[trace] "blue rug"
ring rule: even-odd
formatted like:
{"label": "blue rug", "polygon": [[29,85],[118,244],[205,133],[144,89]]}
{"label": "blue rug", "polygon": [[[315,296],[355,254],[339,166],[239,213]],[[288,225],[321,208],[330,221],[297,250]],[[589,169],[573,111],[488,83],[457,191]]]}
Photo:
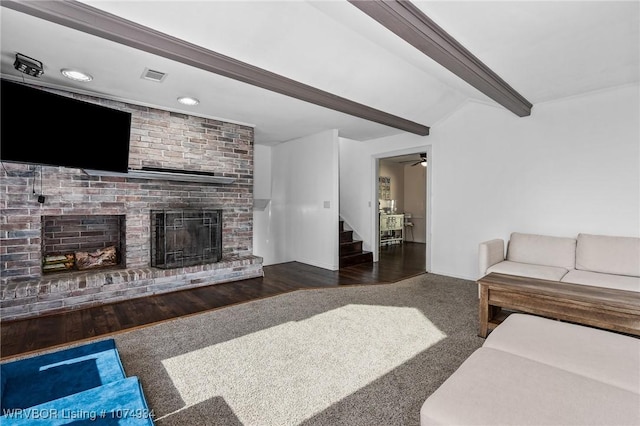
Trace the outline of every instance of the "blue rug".
{"label": "blue rug", "polygon": [[153,425],[153,416],[149,410],[137,377],[126,378],[114,340],[109,339],[59,351],[5,363],[0,365],[0,406],[1,410],[0,423],[4,425],[74,425],[79,426],[92,424],[109,425]]}
{"label": "blue rug", "polygon": [[22,409],[87,390],[107,383],[125,378],[125,373],[115,346],[115,341],[110,339],[51,353],[2,364],[0,370],[2,384],[0,402],[2,410]]}
{"label": "blue rug", "polygon": [[7,415],[0,417],[0,422],[3,426],[44,425],[50,426],[69,425],[79,426],[92,425],[98,425],[102,426],[113,425],[125,426],[154,425],[151,412],[148,407],[137,377],[131,377],[110,383],[92,389],[22,410],[17,410]]}

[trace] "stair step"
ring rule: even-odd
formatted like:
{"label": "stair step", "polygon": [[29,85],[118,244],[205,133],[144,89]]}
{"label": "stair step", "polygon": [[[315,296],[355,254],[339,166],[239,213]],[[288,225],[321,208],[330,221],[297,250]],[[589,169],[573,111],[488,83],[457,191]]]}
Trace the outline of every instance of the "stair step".
{"label": "stair step", "polygon": [[372,252],[368,252],[362,251],[362,246],[363,242],[359,240],[353,241],[353,230],[344,230],[344,220],[339,220],[339,267],[341,268],[354,265],[373,262],[373,256]]}
{"label": "stair step", "polygon": [[373,262],[372,252],[362,252],[360,253],[352,254],[340,257],[339,264],[340,268],[351,266],[364,263],[369,263]]}
{"label": "stair step", "polygon": [[349,230],[350,231],[341,231],[340,234],[340,243],[353,241],[353,231]]}
{"label": "stair step", "polygon": [[346,242],[340,243],[339,252],[340,256],[343,256],[351,254],[360,253],[362,252],[362,241],[353,241],[349,242]]}

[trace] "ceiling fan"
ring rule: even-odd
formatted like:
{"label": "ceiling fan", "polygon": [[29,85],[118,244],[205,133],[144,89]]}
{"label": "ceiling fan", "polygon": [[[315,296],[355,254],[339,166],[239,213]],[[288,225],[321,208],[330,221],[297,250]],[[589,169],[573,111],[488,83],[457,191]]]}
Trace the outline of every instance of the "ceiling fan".
{"label": "ceiling fan", "polygon": [[[416,162],[410,166],[412,166],[412,167],[417,165],[419,164],[426,168],[427,164],[427,154],[425,153],[420,153],[420,161]],[[414,160],[409,160],[411,161],[403,161],[399,163],[407,163],[412,161]]]}

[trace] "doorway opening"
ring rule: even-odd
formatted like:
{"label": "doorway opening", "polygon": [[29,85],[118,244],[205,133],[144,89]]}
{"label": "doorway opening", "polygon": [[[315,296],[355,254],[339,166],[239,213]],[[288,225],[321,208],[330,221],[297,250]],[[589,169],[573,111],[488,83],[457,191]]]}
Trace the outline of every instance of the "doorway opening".
{"label": "doorway opening", "polygon": [[375,165],[375,192],[378,204],[374,222],[376,241],[374,255],[374,259],[382,265],[391,259],[397,264],[399,258],[415,267],[416,262],[423,262],[425,272],[430,270],[430,200],[430,146],[407,152],[396,152],[384,154],[374,159]]}

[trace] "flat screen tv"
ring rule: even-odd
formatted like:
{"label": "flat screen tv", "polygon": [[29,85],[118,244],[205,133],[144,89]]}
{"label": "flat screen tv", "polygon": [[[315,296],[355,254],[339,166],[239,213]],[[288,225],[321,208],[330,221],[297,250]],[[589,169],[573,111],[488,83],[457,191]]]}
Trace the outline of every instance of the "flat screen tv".
{"label": "flat screen tv", "polygon": [[1,130],[0,143],[0,160],[4,161],[118,172],[127,172],[129,151],[131,117],[130,113],[74,99],[3,79],[0,88],[0,126]]}

